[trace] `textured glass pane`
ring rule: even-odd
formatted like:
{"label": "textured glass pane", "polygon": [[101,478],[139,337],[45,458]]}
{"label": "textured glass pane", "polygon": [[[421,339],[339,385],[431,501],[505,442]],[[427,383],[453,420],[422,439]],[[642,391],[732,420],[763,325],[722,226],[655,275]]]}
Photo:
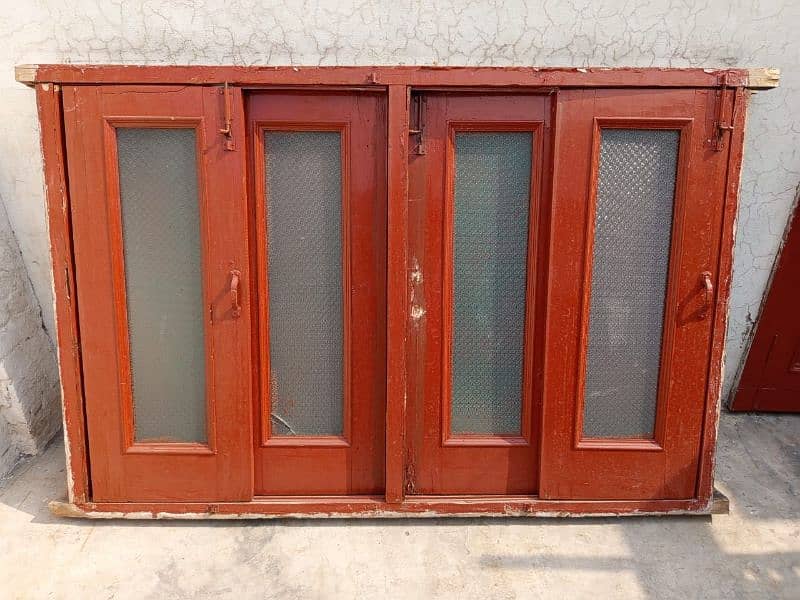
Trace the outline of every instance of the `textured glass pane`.
{"label": "textured glass pane", "polygon": [[594,241],[589,330],[585,391],[584,435],[588,437],[629,437],[652,438],[656,407],[665,298],[669,258],[679,136],[676,130],[603,129],[601,139]]}
{"label": "textured glass pane", "polygon": [[451,427],[453,433],[479,433],[492,434],[520,432],[529,202],[532,155],[532,134],[528,132],[480,133],[472,132],[456,134],[455,166],[454,257]]}
{"label": "textured glass pane", "polygon": [[204,319],[201,271],[200,227],[195,142],[195,131],[191,129],[153,129],[119,128],[117,134],[124,254],[134,408],[135,436],[136,441],[161,441],[206,442]]}
{"label": "textured glass pane", "polygon": [[268,244],[270,391],[273,432],[278,435],[340,435],[343,430],[343,346],[342,219],[340,134],[336,132],[265,132]]}

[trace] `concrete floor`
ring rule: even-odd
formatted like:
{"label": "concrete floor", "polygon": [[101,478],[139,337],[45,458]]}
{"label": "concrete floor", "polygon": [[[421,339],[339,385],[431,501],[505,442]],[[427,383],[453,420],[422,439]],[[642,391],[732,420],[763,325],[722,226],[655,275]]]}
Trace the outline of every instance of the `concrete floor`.
{"label": "concrete floor", "polygon": [[65,479],[63,449],[56,443],[45,454],[22,465],[11,479],[0,483],[0,599],[35,598],[196,598],[497,598],[800,598],[800,416],[725,415],[722,422],[717,484],[732,500],[730,516],[559,520],[486,519],[236,522],[147,522],[62,520],[49,515],[46,505],[49,499],[62,497]]}

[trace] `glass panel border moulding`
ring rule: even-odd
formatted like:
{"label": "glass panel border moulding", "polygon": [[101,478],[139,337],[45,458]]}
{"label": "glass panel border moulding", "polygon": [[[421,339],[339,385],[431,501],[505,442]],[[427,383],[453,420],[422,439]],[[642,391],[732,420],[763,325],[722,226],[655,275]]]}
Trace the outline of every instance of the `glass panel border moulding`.
{"label": "glass panel border moulding", "polygon": [[589,438],[633,438],[652,439],[654,433],[673,214],[680,131],[671,129],[624,129],[604,128],[601,132],[592,270],[588,343],[585,375],[583,436]]}
{"label": "glass panel border moulding", "polygon": [[199,193],[197,180],[196,133],[193,128],[120,128],[116,129],[124,255],[135,436],[136,442],[207,442],[204,310]]}

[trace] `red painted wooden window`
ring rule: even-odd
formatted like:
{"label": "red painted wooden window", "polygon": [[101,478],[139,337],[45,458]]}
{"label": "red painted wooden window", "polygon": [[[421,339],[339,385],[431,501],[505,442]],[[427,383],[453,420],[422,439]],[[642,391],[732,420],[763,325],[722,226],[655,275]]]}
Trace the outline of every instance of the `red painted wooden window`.
{"label": "red painted wooden window", "polygon": [[97,503],[258,502],[284,512],[336,506],[423,510],[432,502],[444,502],[449,513],[466,506],[504,506],[566,501],[693,502],[708,496],[721,332],[730,261],[731,190],[742,139],[717,126],[733,118],[734,92],[700,84],[669,87],[501,87],[488,74],[449,86],[444,73],[382,85],[304,85],[293,80],[273,86],[122,84],[64,86],[63,113],[83,386],[88,466],[86,497]]}
{"label": "red painted wooden window", "polygon": [[709,383],[707,362],[712,340],[712,310],[716,277],[727,162],[707,144],[705,120],[714,92],[690,90],[608,91],[573,91],[560,94],[559,135],[563,141],[554,159],[560,170],[569,165],[570,177],[556,177],[553,199],[548,338],[544,354],[552,367],[546,370],[543,432],[555,432],[542,438],[541,495],[550,498],[687,498],[695,493],[704,417],[703,397]]}
{"label": "red painted wooden window", "polygon": [[208,88],[84,86],[65,89],[65,123],[71,195],[76,275],[81,321],[80,332],[93,498],[100,501],[159,500],[239,500],[252,498],[252,454],[249,428],[251,405],[249,314],[234,315],[234,296],[246,303],[248,274],[247,215],[244,165],[235,153],[226,152],[217,129],[222,117],[217,89]]}
{"label": "red painted wooden window", "polygon": [[254,283],[259,298],[255,312],[258,325],[259,390],[256,403],[255,488],[256,495],[353,494],[378,494],[383,492],[384,480],[386,325],[386,248],[385,161],[386,129],[385,98],[378,94],[262,93],[249,95],[247,115],[252,152]]}
{"label": "red painted wooden window", "polygon": [[415,96],[415,111],[422,133],[410,144],[410,228],[412,263],[422,280],[415,288],[420,305],[412,307],[413,328],[410,333],[414,349],[408,361],[425,367],[410,372],[411,401],[407,426],[410,461],[415,480],[409,491],[421,494],[535,494],[538,487],[538,410],[540,398],[534,387],[534,364],[541,364],[542,355],[537,350],[536,298],[541,296],[541,274],[538,259],[541,190],[549,144],[550,98],[546,95],[465,95],[426,93]]}

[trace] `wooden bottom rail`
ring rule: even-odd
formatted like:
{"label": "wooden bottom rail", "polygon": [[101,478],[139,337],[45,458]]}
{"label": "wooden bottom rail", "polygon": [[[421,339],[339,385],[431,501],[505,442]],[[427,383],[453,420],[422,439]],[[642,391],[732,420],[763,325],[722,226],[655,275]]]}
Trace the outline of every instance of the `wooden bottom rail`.
{"label": "wooden bottom rail", "polygon": [[362,496],[352,497],[262,497],[249,502],[197,503],[70,503],[66,501],[51,501],[48,506],[55,516],[94,519],[246,519],[289,518],[427,518],[450,517],[581,517],[727,514],[729,510],[728,498],[716,489],[712,500],[704,503],[698,500],[599,501],[541,500],[536,497],[418,496],[400,503],[388,503],[381,497]]}

